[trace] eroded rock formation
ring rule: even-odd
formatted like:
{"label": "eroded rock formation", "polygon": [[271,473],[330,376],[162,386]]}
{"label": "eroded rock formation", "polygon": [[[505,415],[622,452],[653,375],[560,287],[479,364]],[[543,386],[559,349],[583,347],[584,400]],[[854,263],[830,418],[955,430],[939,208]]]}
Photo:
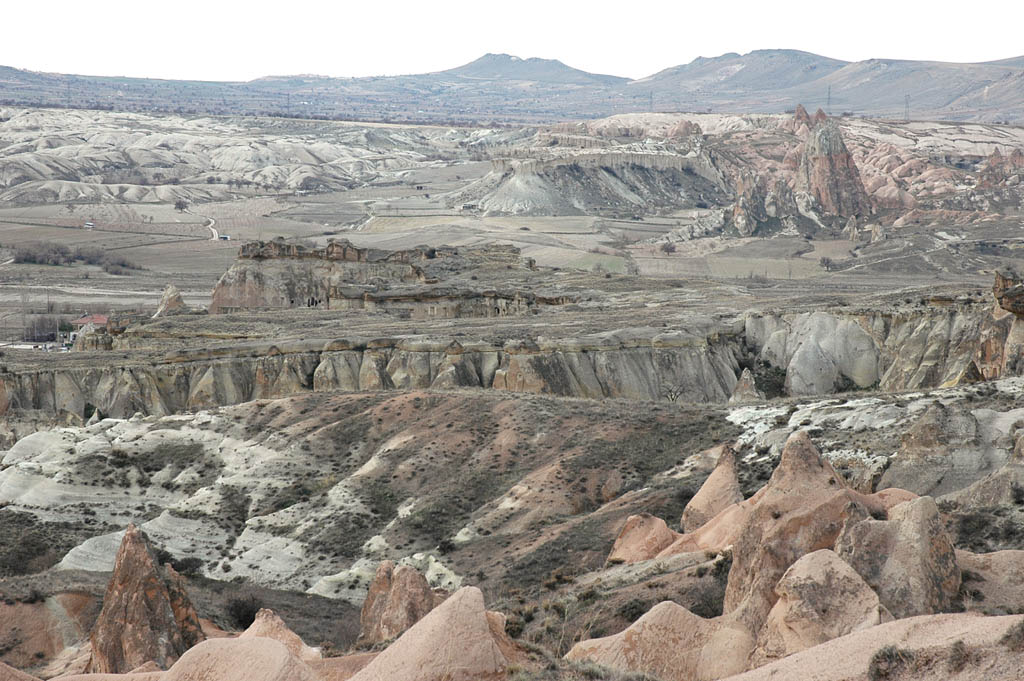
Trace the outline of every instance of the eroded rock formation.
{"label": "eroded rock formation", "polygon": [[173,284],[169,284],[164,291],[156,311],[153,315],[154,319],[163,317],[189,313],[191,310],[182,298],[180,291]]}
{"label": "eroded rock formation", "polygon": [[211,313],[308,308],[347,310],[387,311],[415,318],[491,317],[524,314],[533,306],[556,302],[526,291],[471,288],[466,281],[458,285],[438,284],[454,274],[479,266],[530,267],[532,262],[520,258],[518,248],[494,244],[480,248],[422,247],[408,250],[390,251],[357,248],[346,240],[331,241],[325,248],[310,249],[280,241],[248,243],[241,247],[237,261],[221,278],[215,288],[210,306]]}
{"label": "eroded rock formation", "polygon": [[145,536],[136,526],[129,525],[118,552],[113,573],[104,598],[104,605],[91,634],[92,655],[88,668],[92,673],[125,673],[148,662],[154,662],[162,669],[168,669],[188,648],[190,644],[202,639],[201,629],[197,630],[198,619],[180,585],[174,583],[169,591],[167,581],[161,573]]}
{"label": "eroded rock formation", "polygon": [[433,590],[419,571],[409,566],[397,566],[391,561],[384,561],[378,567],[360,614],[360,632],[357,645],[369,647],[395,639],[411,627],[447,597],[447,593]]}
{"label": "eroded rock formation", "polygon": [[743,495],[737,478],[735,454],[730,445],[721,445],[715,448],[718,457],[716,466],[701,488],[687,504],[682,515],[681,524],[685,531],[690,532],[695,531],[728,507],[743,501]]}
{"label": "eroded rock formation", "polygon": [[280,617],[271,610],[262,607],[257,613],[253,622],[238,638],[242,640],[249,639],[272,639],[284,645],[290,654],[306,662],[322,659],[320,651],[305,644],[300,637],[291,630]]}
{"label": "eroded rock formation", "polygon": [[271,638],[255,637],[234,639],[226,638],[210,639],[188,650],[162,677],[162,681],[321,681],[320,677],[303,661],[291,653],[284,644]]}
{"label": "eroded rock formation", "polygon": [[521,653],[504,632],[504,615],[485,611],[482,593],[475,587],[464,587],[450,596],[441,604],[420,620],[353,677],[351,681],[377,681],[381,679],[400,679],[404,681],[431,681],[442,678],[457,681],[496,680],[504,677],[510,665],[521,659]]}
{"label": "eroded rock formation", "polygon": [[746,652],[754,646],[754,640],[744,628],[721,618],[705,620],[672,601],[665,601],[655,606],[623,632],[606,637],[581,641],[574,646],[565,657],[570,660],[590,660],[608,667],[644,673],[656,678],[672,680],[724,678],[743,671],[746,667]]}
{"label": "eroded rock formation", "polygon": [[892,615],[880,604],[878,596],[853,568],[831,550],[823,549],[805,555],[795,562],[784,574],[774,589],[779,599],[772,608],[759,638],[759,644],[754,656],[754,664],[758,666],[812,647],[833,639],[892,620]]}
{"label": "eroded rock formation", "polygon": [[1007,186],[1014,187],[1020,185],[1024,172],[1024,149],[1015,148],[1011,153],[1004,155],[997,146],[987,160],[979,175],[978,186],[982,188],[988,188],[1000,186]]}
{"label": "eroded rock formation", "polygon": [[797,190],[809,193],[827,214],[846,217],[867,215],[871,213],[871,205],[863,185],[858,168],[844,142],[839,127],[829,121],[822,122],[816,117],[816,124],[805,144],[797,176]]}
{"label": "eroded rock formation", "polygon": [[653,152],[637,148],[619,151],[589,150],[556,157],[524,160],[498,159],[492,161],[492,172],[449,199],[452,205],[472,205],[475,209],[495,214],[541,215],[617,214],[695,206],[699,203],[724,203],[728,193],[725,177],[708,152],[698,149],[684,156],[673,151]]}
{"label": "eroded rock formation", "polygon": [[847,526],[835,544],[837,554],[851,565],[877,593],[882,603],[896,618],[950,611],[958,595],[961,575],[952,544],[932,498],[921,497],[890,509],[887,520],[865,519]]}
{"label": "eroded rock formation", "polygon": [[583,338],[545,341],[543,345],[515,340],[499,345],[442,338],[319,339],[167,353],[163,362],[102,367],[35,370],[0,374],[0,417],[27,412],[45,412],[61,419],[84,421],[97,410],[107,417],[129,417],[135,413],[161,415],[308,392],[343,390],[480,387],[519,392],[589,397],[661,398],[664,385],[679,386],[683,400],[699,402],[725,402],[734,390],[737,368],[734,338],[720,331],[705,339],[688,332],[664,333],[651,329],[628,329]]}

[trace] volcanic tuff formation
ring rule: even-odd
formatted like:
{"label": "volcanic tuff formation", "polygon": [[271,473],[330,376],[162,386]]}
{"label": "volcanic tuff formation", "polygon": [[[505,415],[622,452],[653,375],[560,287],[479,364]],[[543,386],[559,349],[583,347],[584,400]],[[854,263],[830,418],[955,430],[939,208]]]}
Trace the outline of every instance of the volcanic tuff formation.
{"label": "volcanic tuff formation", "polygon": [[869,198],[866,193],[856,164],[846,146],[838,125],[832,122],[815,120],[815,125],[807,140],[800,160],[796,188],[810,193],[827,214],[848,217],[867,216],[872,212]]}
{"label": "volcanic tuff formation", "polygon": [[[567,656],[571,659],[590,659],[613,667],[681,681],[693,678],[721,678],[845,636],[854,637],[892,619],[940,613],[960,607],[961,558],[968,565],[978,560],[965,552],[956,555],[933,499],[899,489],[864,496],[851,490],[830,463],[823,459],[802,430],[788,438],[778,465],[767,484],[747,500],[726,508],[690,535],[665,536],[666,529],[633,516],[625,524],[610,559],[638,562],[653,558],[663,565],[677,554],[730,551],[732,558],[722,615],[707,620],[674,603],[662,602],[621,633],[576,644]],[[716,489],[722,483],[713,476],[704,484]]]}
{"label": "volcanic tuff formation", "polygon": [[104,605],[91,635],[92,655],[87,669],[93,673],[126,673],[148,662],[155,662],[160,669],[167,669],[189,648],[205,638],[192,605],[176,577],[162,575],[144,534],[135,525],[128,525],[114,564],[113,574],[104,599]]}
{"label": "volcanic tuff formation", "polygon": [[[552,594],[568,589],[578,608],[598,607],[621,589],[660,594],[659,580],[671,580],[676,597],[697,568],[717,574],[724,587],[724,613],[699,616],[677,602],[657,604],[622,632],[575,644],[570,660],[591,659],[627,671],[657,673],[666,679],[716,678],[770,662],[794,664],[801,650],[848,639],[850,646],[892,616],[925,614],[913,631],[945,626],[967,641],[967,656],[994,656],[993,641],[1021,618],[997,620],[1000,633],[935,612],[961,606],[960,577],[980,585],[986,596],[964,607],[994,609],[1024,602],[1013,573],[1020,550],[982,555],[952,548],[956,521],[992,502],[980,492],[1019,463],[954,479],[959,487],[940,501],[953,515],[943,522],[932,499],[894,488],[873,492],[872,472],[887,464],[853,456],[842,441],[866,430],[893,443],[904,432],[930,433],[928,408],[986,395],[988,387],[972,385],[902,400],[815,401],[781,409],[773,404],[721,407],[737,425],[736,446],[696,452],[676,443],[654,476],[614,488],[622,472],[623,445],[591,455],[561,438],[551,449],[531,454],[533,468],[503,492],[499,487],[479,498],[480,507],[428,541],[448,548],[412,556],[433,582],[442,577],[457,587],[457,571],[474,571],[472,554],[487,554],[489,580],[504,570],[520,584],[538,548],[513,539],[539,521],[561,537],[549,550],[564,554],[558,541],[584,542],[622,528],[607,565],[599,557]],[[420,465],[395,455],[406,450],[427,463],[440,446],[437,424],[486,398],[447,396],[361,396],[316,396],[315,406],[295,398],[186,417],[132,422],[102,421],[89,428],[32,436],[4,456],[0,491],[22,490],[3,511],[40,513],[54,521],[74,512],[77,485],[109,500],[95,506],[101,524],[142,499],[179,498],[178,512],[162,513],[146,526],[177,557],[200,555],[204,564],[219,554],[215,544],[231,544],[230,570],[208,574],[274,581],[305,565],[337,569],[329,553],[338,547],[332,524],[355,515],[354,495],[370,505],[391,497],[405,501],[381,512],[360,551],[399,557],[410,540],[394,531],[427,531],[444,518],[428,512],[430,500],[465,493],[479,483],[460,483],[450,490],[417,490],[429,473],[402,478]],[[486,612],[479,590],[462,588],[435,608],[436,595],[414,571],[384,562],[374,573],[366,558],[313,588],[345,597],[361,594],[359,572],[371,586],[362,612],[372,631],[395,615],[396,632],[413,625],[381,654],[323,661],[268,610],[238,641],[207,642],[194,647],[171,666],[168,677],[234,680],[241,659],[260,660],[261,669],[308,681],[359,668],[354,679],[427,678],[432,674],[504,677],[508,667],[534,664],[505,634],[519,616]],[[136,528],[126,531],[105,606],[153,602],[163,583]],[[350,401],[376,404],[363,436],[379,442],[326,482],[303,482],[306,468],[322,473],[328,444],[351,440],[328,427],[354,425],[337,408]],[[1010,400],[989,396],[998,411],[977,403],[978,447],[1020,440],[1019,378],[991,384]],[[681,536],[653,515],[626,518],[687,483],[689,471],[712,472],[686,509],[687,534]],[[66,556],[66,567],[101,567],[115,549],[118,532],[89,540]],[[112,473],[144,465],[148,481],[129,471],[133,483],[111,489],[88,481],[106,450],[102,439],[117,445],[104,455]],[[545,416],[514,416],[512,401],[522,397],[491,402],[507,422],[540,426],[560,419],[561,401],[540,405]],[[584,429],[588,442],[604,442],[625,421],[605,415]],[[785,441],[779,462],[763,487],[754,476],[760,451],[775,451]],[[825,456],[808,438],[825,425],[837,441]],[[538,443],[536,434],[495,433],[496,443]],[[444,471],[462,471],[481,451],[471,444],[468,460],[444,462]],[[175,588],[169,588],[163,622],[176,625]],[[39,509],[33,489],[68,503]],[[243,496],[250,516],[242,525],[229,513]],[[272,412],[276,420],[247,428],[237,422]],[[713,421],[677,413],[678,407],[663,415],[689,424]],[[459,442],[471,418],[443,430]],[[322,513],[300,529],[290,524],[324,506]],[[717,490],[731,490],[732,505],[717,504]],[[288,440],[293,432],[308,433],[305,445]],[[591,471],[581,489],[572,471]],[[96,626],[111,632],[107,614],[101,614]],[[573,497],[593,488],[594,501]],[[653,446],[642,450],[644,462],[657,452]],[[138,498],[117,492],[139,488]]]}
{"label": "volcanic tuff formation", "polygon": [[[660,399],[670,392],[688,402],[726,402],[732,397],[744,369],[755,363],[784,370],[785,390],[789,395],[822,395],[852,387],[903,390],[949,386],[1024,374],[1020,350],[1024,345],[1024,322],[1014,314],[1019,281],[1000,274],[993,289],[1000,306],[973,301],[936,298],[933,305],[893,311],[840,307],[830,311],[720,314],[717,319],[692,319],[687,329],[629,328],[568,338],[532,338],[535,321],[508,334],[527,338],[498,342],[471,339],[447,328],[442,336],[319,338],[312,334],[295,341],[221,341],[220,346],[169,351],[161,328],[135,324],[110,340],[111,347],[138,349],[140,359],[116,358],[101,367],[92,362],[62,366],[60,357],[44,367],[20,367],[12,360],[0,376],[0,410],[12,439],[33,430],[42,418],[61,423],[83,423],[95,414],[125,418],[138,413],[159,415],[309,392],[360,390],[478,387],[514,392],[597,398]],[[189,316],[190,323],[205,325],[206,317]],[[388,316],[405,316],[399,309]],[[162,351],[144,354],[151,347]]]}
{"label": "volcanic tuff formation", "polygon": [[169,284],[164,291],[156,311],[153,315],[153,319],[162,317],[180,314],[185,314],[191,311],[182,299],[180,291],[173,284]]}
{"label": "volcanic tuff formation", "polygon": [[397,566],[391,561],[383,561],[378,567],[363,604],[360,616],[360,632],[357,644],[369,647],[395,639],[422,618],[449,595],[446,591],[432,589],[421,573],[414,568],[405,565]]}
{"label": "volcanic tuff formation", "polygon": [[[17,288],[113,302],[112,279],[124,283],[117,299],[147,312],[113,313],[66,354],[4,346],[0,372],[0,660],[46,679],[110,667],[137,681],[379,681],[540,676],[560,681],[638,672],[680,681],[773,669],[790,678],[1010,677],[1017,670],[1024,623],[998,616],[1024,611],[1024,325],[1024,284],[1009,266],[1019,253],[1023,132],[1012,127],[836,118],[799,107],[793,115],[631,114],[533,129],[434,128],[269,119],[193,119],[105,113],[0,111],[0,201],[49,205],[0,209],[5,235],[0,278]],[[794,63],[839,74],[843,66],[787,53],[759,60],[709,60],[653,81],[722,77],[736,84],[783,77]],[[608,84],[553,64],[497,58],[442,77],[461,81],[513,70],[555,87]],[[19,246],[28,238],[70,229],[85,241],[134,249],[144,269],[94,263],[96,253]],[[207,311],[186,311],[183,299],[202,301],[224,268]],[[243,244],[234,262],[234,242],[266,233],[290,236]],[[169,287],[151,317],[167,274],[185,295]]]}
{"label": "volcanic tuff formation", "polygon": [[470,280],[455,284],[442,282],[466,270],[490,267],[529,268],[532,263],[519,257],[519,249],[494,245],[481,248],[420,248],[407,251],[386,251],[354,248],[347,240],[331,241],[324,249],[307,250],[300,246],[279,242],[247,244],[240,249],[238,261],[222,276],[213,293],[210,313],[223,313],[285,309],[301,307],[334,310],[386,311],[416,319],[429,318],[490,317],[525,314],[538,305],[563,303],[559,297],[548,299],[526,291],[470,288]]}
{"label": "volcanic tuff formation", "polygon": [[450,199],[452,205],[471,201],[476,208],[489,214],[548,215],[580,215],[595,212],[650,212],[725,202],[727,188],[723,176],[707,152],[695,150],[683,155],[672,153],[654,153],[629,149],[622,151],[579,152],[546,160],[495,160],[491,173]]}

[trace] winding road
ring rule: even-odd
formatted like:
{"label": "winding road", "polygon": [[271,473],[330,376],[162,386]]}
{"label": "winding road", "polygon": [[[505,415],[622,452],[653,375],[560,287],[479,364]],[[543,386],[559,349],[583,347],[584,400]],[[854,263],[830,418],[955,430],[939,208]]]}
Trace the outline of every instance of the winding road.
{"label": "winding road", "polygon": [[204,226],[211,231],[211,236],[210,240],[214,241],[218,241],[220,237],[218,230],[215,228],[216,222],[214,218],[195,213],[189,209],[185,209],[184,212],[197,217],[205,218],[209,222]]}

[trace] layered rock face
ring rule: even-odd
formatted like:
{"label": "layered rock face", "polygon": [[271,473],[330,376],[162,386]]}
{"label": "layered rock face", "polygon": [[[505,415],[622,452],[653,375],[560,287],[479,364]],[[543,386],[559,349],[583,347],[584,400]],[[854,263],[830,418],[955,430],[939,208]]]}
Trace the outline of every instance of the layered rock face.
{"label": "layered rock face", "polygon": [[692,208],[699,203],[723,203],[728,195],[726,181],[709,153],[696,149],[684,156],[676,151],[654,152],[640,148],[615,151],[595,150],[536,160],[517,160],[499,159],[492,162],[492,172],[450,199],[453,205],[470,203],[480,210],[495,214],[540,215],[618,214],[660,209]]}
{"label": "layered rock face", "polygon": [[1024,316],[1024,277],[1013,271],[1005,270],[996,273],[993,288],[993,294],[1000,308],[1017,316]]}
{"label": "layered rock face", "polygon": [[342,310],[387,311],[421,319],[432,318],[485,317],[523,314],[535,305],[560,303],[525,291],[504,291],[438,284],[442,280],[465,270],[480,266],[531,267],[531,262],[520,258],[518,249],[510,246],[494,245],[459,250],[449,247],[420,247],[408,250],[390,251],[357,248],[346,240],[332,241],[324,248],[310,249],[281,241],[248,243],[240,249],[237,261],[220,279],[214,290],[210,308],[211,313],[290,309],[303,307]]}
{"label": "layered rock face", "polygon": [[677,386],[684,400],[698,402],[725,402],[733,392],[738,369],[735,339],[718,331],[706,339],[689,333],[662,333],[653,329],[631,329],[584,338],[546,341],[542,344],[512,340],[502,345],[437,338],[381,338],[373,340],[330,340],[322,339],[166,354],[164,363],[93,368],[71,368],[0,374],[0,417],[14,418],[17,413],[48,413],[62,420],[82,422],[96,410],[111,417],[129,417],[135,413],[162,415],[312,391],[479,387],[518,392],[598,398],[615,397],[658,400],[665,386]]}
{"label": "layered rock face", "polygon": [[995,282],[991,289],[1000,310],[1004,310],[1011,313],[999,327],[999,332],[1009,324],[1005,339],[993,333],[987,344],[986,362],[983,366],[987,367],[986,378],[997,372],[999,376],[1019,376],[1024,370],[1024,276],[1013,270],[995,272]]}
{"label": "layered rock face", "polygon": [[168,586],[168,582],[160,572],[145,536],[135,525],[129,525],[116,558],[113,574],[105,595],[103,608],[90,636],[92,653],[88,668],[93,673],[125,673],[153,661],[162,669],[167,669],[190,647],[204,638],[196,615],[183,590],[177,585]]}
{"label": "layered rock face", "polygon": [[[1019,337],[1024,339],[1024,327],[1002,311],[994,315],[988,306],[955,304],[928,308],[921,312],[888,312],[868,311],[839,314],[815,312],[786,315],[747,315],[745,337],[748,344],[758,351],[760,359],[773,366],[786,369],[786,390],[793,395],[825,394],[849,386],[868,387],[876,384],[886,392],[956,385],[981,380],[1020,375],[1024,366],[1018,359]],[[1006,305],[1012,305],[1011,287],[1002,293]]]}
{"label": "layered rock face", "polygon": [[307,250],[301,246],[282,242],[251,242],[240,248],[238,261],[223,275],[214,290],[210,308],[211,313],[322,306],[329,310],[332,300],[347,298],[346,293],[354,297],[362,293],[346,289],[371,285],[375,282],[411,283],[424,281],[426,276],[416,263],[426,259],[430,253],[426,250],[411,252],[384,252],[353,248],[348,241],[333,242],[323,249]]}
{"label": "layered rock face", "polygon": [[838,126],[828,121],[818,121],[805,144],[797,176],[797,190],[809,192],[826,213],[844,217],[863,216],[871,213],[871,203],[865,191],[857,166],[845,144]]}
{"label": "layered rock face", "polygon": [[994,290],[1002,308],[960,301],[905,311],[836,310],[790,314],[749,314],[688,330],[670,331],[659,328],[630,328],[570,338],[538,338],[498,343],[451,337],[414,336],[367,339],[320,339],[242,344],[167,353],[157,360],[100,367],[9,369],[0,375],[0,413],[16,430],[19,417],[50,418],[59,423],[83,423],[91,414],[126,418],[135,413],[162,415],[312,391],[472,387],[589,398],[663,399],[669,387],[682,402],[754,401],[759,395],[749,376],[739,382],[740,359],[751,349],[762,363],[785,370],[785,390],[792,395],[816,395],[874,386],[890,391],[936,388],[1024,374],[1024,325],[1012,312],[1022,306],[1015,302],[1020,283],[1000,275]]}

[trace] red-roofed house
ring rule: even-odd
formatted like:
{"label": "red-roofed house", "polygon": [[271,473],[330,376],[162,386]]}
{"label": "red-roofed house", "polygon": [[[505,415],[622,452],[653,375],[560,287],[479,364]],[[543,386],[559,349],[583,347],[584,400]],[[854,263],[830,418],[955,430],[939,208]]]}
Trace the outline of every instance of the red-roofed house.
{"label": "red-roofed house", "polygon": [[106,326],[108,319],[108,315],[96,314],[83,316],[71,322],[72,325],[79,329],[84,326],[90,324],[98,326]]}

